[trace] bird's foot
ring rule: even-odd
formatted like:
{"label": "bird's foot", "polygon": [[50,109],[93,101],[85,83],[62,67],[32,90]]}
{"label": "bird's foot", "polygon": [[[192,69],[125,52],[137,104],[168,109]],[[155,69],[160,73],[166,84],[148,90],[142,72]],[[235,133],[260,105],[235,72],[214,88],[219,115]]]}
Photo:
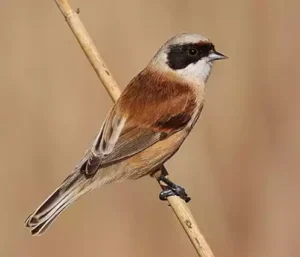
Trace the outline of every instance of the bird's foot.
{"label": "bird's foot", "polygon": [[163,190],[159,195],[159,199],[162,200],[168,200],[166,199],[170,196],[178,196],[183,199],[186,203],[190,201],[191,199],[187,194],[184,188],[178,185],[177,185],[164,176],[161,176],[160,175],[159,180],[164,182],[166,185],[167,186],[163,186]]}

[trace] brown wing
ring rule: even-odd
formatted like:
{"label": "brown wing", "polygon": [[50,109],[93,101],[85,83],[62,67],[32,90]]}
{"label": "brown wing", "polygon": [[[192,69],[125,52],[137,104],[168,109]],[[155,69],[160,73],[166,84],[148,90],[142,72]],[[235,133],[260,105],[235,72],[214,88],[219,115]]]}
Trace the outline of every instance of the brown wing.
{"label": "brown wing", "polygon": [[132,80],[122,94],[120,98],[110,112],[100,132],[93,145],[90,158],[82,167],[86,175],[92,175],[101,167],[109,165],[134,155],[140,152],[159,141],[184,128],[191,119],[195,110],[196,104],[195,95],[188,85],[177,82],[171,82],[164,77],[146,74],[142,73]]}

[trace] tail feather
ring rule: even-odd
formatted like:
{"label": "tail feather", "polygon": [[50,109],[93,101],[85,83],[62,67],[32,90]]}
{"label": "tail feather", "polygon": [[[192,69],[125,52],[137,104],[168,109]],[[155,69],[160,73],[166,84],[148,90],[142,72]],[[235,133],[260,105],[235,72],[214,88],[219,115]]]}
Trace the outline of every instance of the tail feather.
{"label": "tail feather", "polygon": [[77,171],[67,177],[67,178],[45,201],[38,209],[27,218],[25,222],[25,226],[30,229],[32,235],[39,235],[43,233],[62,212],[72,203],[88,191],[90,187],[88,186],[91,182],[91,179],[87,179],[83,174]]}
{"label": "tail feather", "polygon": [[31,233],[33,235],[40,235],[45,232],[45,231],[52,223],[62,212],[65,208],[66,209],[69,204],[64,204],[66,205],[56,211],[53,215],[49,216],[49,218],[37,223],[34,226],[30,227]]}

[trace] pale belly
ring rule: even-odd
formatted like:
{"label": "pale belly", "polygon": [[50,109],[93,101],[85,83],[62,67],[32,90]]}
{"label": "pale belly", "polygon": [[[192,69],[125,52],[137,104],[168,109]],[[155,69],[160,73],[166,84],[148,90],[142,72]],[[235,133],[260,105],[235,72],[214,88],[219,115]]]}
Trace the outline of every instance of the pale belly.
{"label": "pale belly", "polygon": [[96,187],[105,184],[122,181],[128,179],[136,179],[154,172],[178,150],[181,145],[188,134],[188,130],[185,129],[172,135],[164,140],[158,142],[141,152],[125,160],[108,167],[99,170],[93,179]]}

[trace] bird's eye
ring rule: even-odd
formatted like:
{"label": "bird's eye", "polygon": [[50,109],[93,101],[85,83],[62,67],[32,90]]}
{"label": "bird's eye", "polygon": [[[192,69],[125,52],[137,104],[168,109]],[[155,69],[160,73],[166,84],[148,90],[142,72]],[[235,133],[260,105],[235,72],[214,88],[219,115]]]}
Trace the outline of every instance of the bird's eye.
{"label": "bird's eye", "polygon": [[190,48],[188,51],[188,54],[192,56],[196,56],[194,55],[198,54],[198,50],[194,48]]}

